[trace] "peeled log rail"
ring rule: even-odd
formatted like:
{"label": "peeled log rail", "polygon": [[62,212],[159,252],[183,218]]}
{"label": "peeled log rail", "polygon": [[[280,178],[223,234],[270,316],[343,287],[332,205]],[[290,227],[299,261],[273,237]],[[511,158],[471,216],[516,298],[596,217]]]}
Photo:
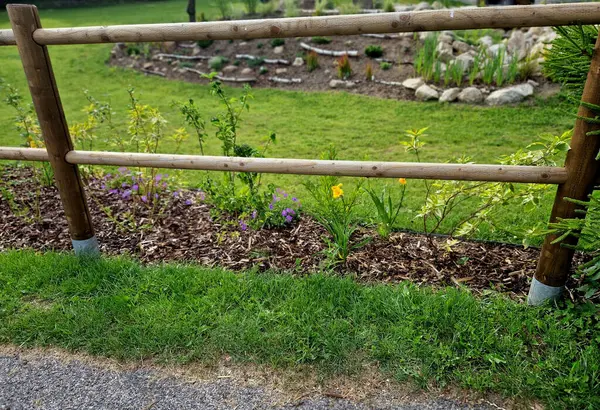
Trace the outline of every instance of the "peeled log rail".
{"label": "peeled log rail", "polygon": [[309,50],[321,55],[325,55],[329,56],[340,57],[346,55],[353,57],[358,57],[358,51],[355,50],[337,51],[326,50],[311,46],[305,43],[301,42],[300,45],[303,49]]}
{"label": "peeled log rail", "polygon": [[[370,33],[393,33],[423,31],[458,30],[488,28],[574,25],[581,24],[598,24],[600,20],[600,3],[570,3],[564,4],[451,9],[373,14],[246,20],[190,23],[152,24],[40,29],[35,30],[32,37],[39,45],[82,44],[128,42],[181,41],[209,39],[217,40],[352,35]],[[0,30],[0,45],[16,44],[10,30]]]}
{"label": "peeled log rail", "polygon": [[290,65],[290,61],[289,60],[281,59],[269,59],[258,57],[252,55],[246,54],[236,54],[236,59],[256,60],[260,60],[262,62],[266,64],[275,64]]}
{"label": "peeled log rail", "polygon": [[201,55],[191,56],[185,55],[171,54],[159,53],[155,55],[154,54],[153,59],[160,59],[165,58],[181,60],[208,60],[213,57],[209,56],[205,56]]}
{"label": "peeled log rail", "polygon": [[[331,175],[365,177],[431,179],[526,183],[560,184],[566,181],[567,174],[565,168],[555,167],[513,166],[469,164],[449,164],[355,161],[337,161],[271,158],[252,158],[205,156],[160,154],[124,153],[74,150],[66,153],[66,161],[71,164],[134,166],[177,169],[254,172],[311,175]],[[48,156],[45,149],[0,147],[0,160],[48,161]]]}
{"label": "peeled log rail", "polygon": [[100,152],[91,151],[72,151],[66,154],[66,161],[72,164],[106,165],[220,171],[253,172],[307,175],[327,175],[386,178],[407,178],[526,183],[560,184],[566,180],[566,169],[556,167],[508,166],[498,165],[452,164],[410,163],[362,161],[338,161],[268,158],[253,158],[206,156],[159,154]]}
{"label": "peeled log rail", "polygon": [[[221,81],[228,82],[239,82],[243,83],[248,82],[253,82],[257,81],[257,77],[239,77],[241,78],[233,77],[225,77],[218,75],[217,74],[214,78]],[[208,73],[203,72],[199,70],[188,68],[183,68],[183,70],[197,74],[201,76],[206,75],[208,75]]]}
{"label": "peeled log rail", "polygon": [[22,148],[4,147],[0,147],[0,159],[5,160],[12,160],[35,161],[49,161],[48,153],[47,153],[46,149],[38,148]]}

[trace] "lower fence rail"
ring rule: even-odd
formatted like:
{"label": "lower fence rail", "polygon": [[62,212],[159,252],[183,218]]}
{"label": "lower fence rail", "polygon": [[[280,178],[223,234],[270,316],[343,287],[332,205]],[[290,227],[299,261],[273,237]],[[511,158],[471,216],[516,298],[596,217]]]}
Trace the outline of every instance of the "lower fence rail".
{"label": "lower fence rail", "polygon": [[[66,163],[81,165],[104,165],[196,170],[308,175],[325,175],[382,178],[402,178],[474,181],[550,184],[563,184],[567,179],[566,168],[541,166],[517,166],[477,164],[425,163],[368,161],[316,160],[302,159],[260,158],[161,154],[126,153],[72,150],[65,155]],[[48,155],[45,149],[0,147],[0,159],[9,160],[48,161]]]}

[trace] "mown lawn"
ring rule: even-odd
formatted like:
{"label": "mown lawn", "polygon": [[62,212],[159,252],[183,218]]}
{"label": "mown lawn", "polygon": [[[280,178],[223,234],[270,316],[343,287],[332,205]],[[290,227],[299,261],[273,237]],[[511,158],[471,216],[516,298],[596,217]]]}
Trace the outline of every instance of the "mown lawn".
{"label": "mown lawn", "polygon": [[497,392],[507,397],[542,401],[551,409],[596,409],[600,407],[600,329],[591,318],[592,312],[532,308],[496,294],[477,297],[465,290],[451,288],[435,291],[410,285],[361,285],[349,279],[321,274],[305,277],[282,274],[234,273],[222,270],[180,265],[144,267],[128,259],[79,260],[72,256],[50,253],[41,255],[30,251],[0,252],[0,342],[26,346],[53,346],[121,359],[151,359],[171,363],[194,361],[210,364],[229,354],[234,361],[267,364],[279,369],[312,364],[323,376],[358,372],[365,365],[376,365],[389,377],[412,382],[422,387],[454,385],[483,392]]}
{"label": "mown lawn", "polygon": [[[337,147],[340,159],[363,159],[401,161],[415,160],[398,143],[405,129],[430,127],[422,160],[444,162],[465,154],[478,163],[494,162],[499,156],[516,151],[546,133],[559,134],[573,126],[572,108],[556,98],[515,107],[496,108],[433,104],[379,99],[343,93],[309,93],[256,89],[250,113],[245,116],[240,135],[243,142],[258,144],[269,131],[275,131],[280,142],[269,152],[269,156],[282,157],[315,158],[331,144]],[[217,112],[218,105],[205,86],[144,76],[127,70],[108,67],[106,63],[111,45],[50,46],[50,52],[61,96],[69,123],[84,119],[82,108],[86,105],[83,89],[100,99],[110,99],[124,128],[127,97],[126,89],[132,84],[141,102],[160,107],[172,129],[183,125],[171,104],[174,100],[183,101],[192,98],[205,109],[208,117]],[[47,27],[186,21],[185,11],[180,2],[162,2],[67,10],[40,10],[42,24]],[[484,226],[478,236],[484,239],[496,239],[520,242],[519,232],[547,218],[554,189],[550,188],[547,196],[538,209],[526,214],[518,207],[511,207],[501,217],[501,226],[516,228],[508,232],[492,232]],[[15,47],[0,47],[0,76],[26,93],[26,85],[17,51]],[[423,200],[424,187],[417,181],[409,181],[408,207],[414,211],[402,214],[398,228],[419,229],[421,223],[413,219]],[[14,115],[8,106],[0,105],[0,145],[20,145],[20,140],[12,125]],[[310,208],[310,203],[301,184],[305,177],[287,176],[271,176],[266,179],[301,196]],[[196,185],[203,173],[187,172],[181,175],[186,184]],[[203,10],[208,17],[216,16],[215,11],[208,1],[200,1],[197,7],[198,13]],[[369,203],[360,208],[365,221],[369,221],[374,210]],[[209,143],[208,153],[219,153],[219,143],[214,137]],[[197,145],[191,141],[181,150],[186,153],[198,153]],[[10,27],[6,13],[0,13],[0,28]],[[459,221],[467,210],[466,206],[449,219]],[[167,141],[162,149],[165,153],[173,150],[173,144]],[[97,148],[108,148],[102,142]],[[232,94],[237,94],[240,89],[232,89]]]}

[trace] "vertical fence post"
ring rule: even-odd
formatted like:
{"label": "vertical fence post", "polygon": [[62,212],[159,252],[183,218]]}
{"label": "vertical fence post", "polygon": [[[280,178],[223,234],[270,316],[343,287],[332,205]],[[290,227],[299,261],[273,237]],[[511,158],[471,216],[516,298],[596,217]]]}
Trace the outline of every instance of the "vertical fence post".
{"label": "vertical fence post", "polygon": [[73,147],[54,76],[47,48],[36,43],[33,38],[33,32],[41,26],[37,8],[32,5],[22,5],[10,4],[7,8],[21,59],[46,147],[68,223],[70,235],[76,254],[98,254],[99,250],[93,227],[81,179],[77,165],[66,163],[65,156]]}
{"label": "vertical fence post", "polygon": [[[567,181],[558,187],[551,215],[550,222],[554,222],[561,218],[571,218],[580,216],[576,211],[579,207],[571,202],[565,201],[565,198],[586,200],[594,188],[600,167],[600,161],[596,160],[600,147],[600,136],[588,136],[587,133],[600,128],[597,124],[593,124],[577,118],[565,164],[567,171]],[[528,303],[532,305],[539,305],[548,300],[556,299],[561,295],[568,276],[574,251],[559,244],[551,244],[557,237],[553,235],[548,235],[545,240],[535,274],[528,294]],[[590,67],[582,97],[583,102],[600,105],[600,35],[595,44]],[[581,105],[578,111],[578,117],[595,117],[599,114]],[[576,238],[571,236],[562,242],[572,245],[576,243]]]}

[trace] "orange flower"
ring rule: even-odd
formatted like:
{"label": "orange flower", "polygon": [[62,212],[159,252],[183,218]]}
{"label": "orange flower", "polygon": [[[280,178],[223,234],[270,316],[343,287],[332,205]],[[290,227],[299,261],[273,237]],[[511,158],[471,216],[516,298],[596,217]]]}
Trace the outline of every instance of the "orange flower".
{"label": "orange flower", "polygon": [[406,179],[404,178],[399,178],[398,181],[401,185],[406,185]]}
{"label": "orange flower", "polygon": [[337,185],[331,187],[332,191],[333,198],[336,199],[342,196],[343,196],[342,184],[341,183]]}

